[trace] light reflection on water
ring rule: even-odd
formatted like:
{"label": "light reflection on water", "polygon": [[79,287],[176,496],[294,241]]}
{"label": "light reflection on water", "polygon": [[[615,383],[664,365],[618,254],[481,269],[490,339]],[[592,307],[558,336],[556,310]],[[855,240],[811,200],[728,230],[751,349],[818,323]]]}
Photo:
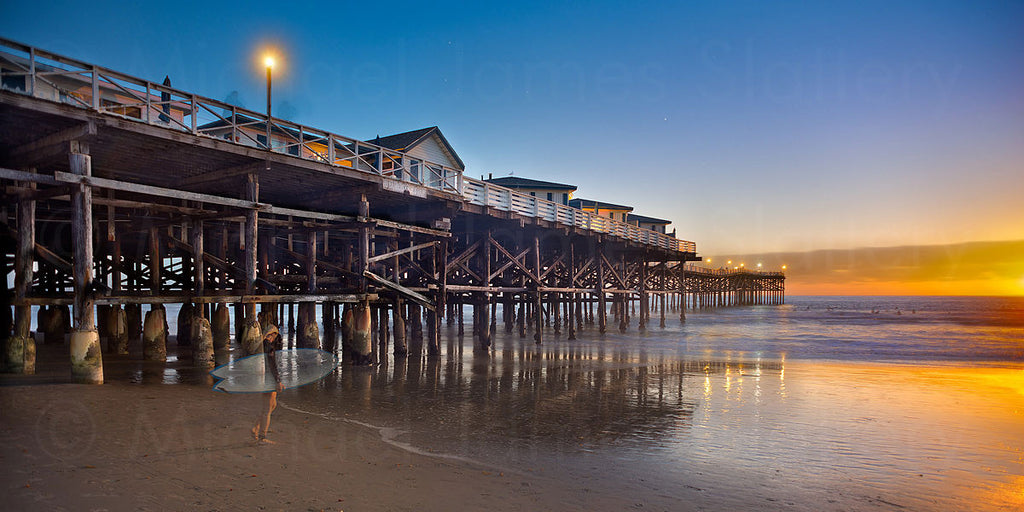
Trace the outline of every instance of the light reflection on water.
{"label": "light reflection on water", "polygon": [[672,353],[594,339],[571,342],[553,340],[542,346],[499,333],[490,356],[474,353],[468,336],[463,349],[448,339],[446,355],[439,359],[412,357],[371,368],[344,367],[320,383],[283,394],[281,401],[302,410],[399,430],[398,440],[423,450],[484,461],[522,472],[543,469],[628,493],[630,485],[657,486],[667,508],[686,493],[665,490],[701,488],[697,496],[716,506],[750,507],[772,499],[795,499],[806,504],[835,502],[846,508],[864,508],[877,501],[919,509],[998,509],[1000,505],[1020,503],[1022,464],[1022,369],[919,366],[681,358]]}
{"label": "light reflection on water", "polygon": [[[460,345],[450,329],[445,332],[442,359],[391,359],[373,369],[344,367],[327,380],[282,397],[299,408],[399,430],[397,439],[423,450],[466,457],[522,471],[556,472],[560,478],[647,497],[667,509],[694,506],[745,508],[775,504],[810,510],[908,507],[917,510],[993,510],[1024,507],[1024,370],[1020,358],[1019,301],[1011,303],[1011,317],[974,315],[990,321],[975,321],[961,304],[914,298],[911,304],[878,299],[897,318],[873,318],[871,299],[857,304],[805,302],[812,310],[752,308],[691,314],[686,325],[598,337],[586,330],[578,343],[551,338],[542,346],[499,331],[489,357],[474,353],[469,335]],[[847,314],[858,318],[849,324],[836,319]],[[900,363],[880,365],[874,360]]]}
{"label": "light reflection on water", "polygon": [[[587,329],[576,343],[549,336],[543,346],[499,331],[489,354],[474,353],[470,335],[460,340],[451,327],[443,330],[442,357],[385,358],[375,367],[345,367],[316,384],[283,393],[280,401],[291,408],[396,430],[395,440],[420,450],[479,460],[517,471],[546,471],[564,479],[645,496],[667,509],[686,507],[742,508],[783,506],[809,510],[907,507],[920,510],[1024,508],[1024,384],[1021,300],[995,300],[988,309],[976,307],[980,302],[917,298],[797,299],[784,308],[742,308],[691,313],[685,325],[671,317],[667,329],[608,333],[602,337]],[[187,357],[166,365],[143,365],[129,378],[142,383],[208,383],[205,370],[189,368]]]}

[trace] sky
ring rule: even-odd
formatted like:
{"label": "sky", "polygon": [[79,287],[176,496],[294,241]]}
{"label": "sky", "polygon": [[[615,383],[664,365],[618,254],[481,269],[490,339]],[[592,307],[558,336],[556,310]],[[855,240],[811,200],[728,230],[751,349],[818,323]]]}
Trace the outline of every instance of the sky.
{"label": "sky", "polygon": [[[671,220],[679,238],[695,241],[701,254],[716,260],[736,257],[781,266],[809,293],[939,293],[1024,295],[1024,253],[1000,252],[1024,237],[1024,2],[867,1],[845,2],[495,2],[275,3],[254,1],[242,4],[177,2],[136,5],[95,2],[0,3],[0,36],[158,82],[167,74],[176,87],[221,100],[233,95],[245,107],[261,110],[266,100],[259,53],[268,46],[279,52],[274,81],[274,115],[363,140],[437,124],[459,154],[471,175],[517,176],[576,184],[578,197],[632,205],[637,213]],[[926,247],[951,255],[963,247],[988,247],[975,257],[999,258],[999,270],[934,260],[926,272],[886,272],[887,261],[910,261]],[[866,254],[886,254],[871,267],[820,266],[817,256],[841,253],[854,262]]]}

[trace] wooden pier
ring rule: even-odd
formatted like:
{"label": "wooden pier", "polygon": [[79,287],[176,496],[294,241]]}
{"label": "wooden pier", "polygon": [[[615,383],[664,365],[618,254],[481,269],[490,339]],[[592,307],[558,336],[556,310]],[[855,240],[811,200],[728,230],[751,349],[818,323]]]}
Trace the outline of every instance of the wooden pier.
{"label": "wooden pier", "polygon": [[[176,343],[190,347],[196,364],[212,364],[214,352],[234,342],[247,353],[257,352],[264,329],[287,322],[298,333],[297,345],[339,350],[354,364],[372,363],[372,343],[388,344],[397,356],[424,348],[429,355],[439,353],[439,326],[461,320],[469,304],[477,347],[487,349],[493,329],[502,328],[542,343],[546,332],[573,340],[581,329],[647,329],[655,318],[663,328],[667,313],[683,321],[688,308],[784,303],[784,277],[782,273],[710,270],[687,263],[701,260],[692,242],[464,176],[464,166],[435,127],[368,142],[289,122],[154,82],[150,82],[0,38],[0,181],[3,187],[0,234],[5,277],[14,274],[14,289],[8,291],[4,337],[3,365],[7,372],[32,373],[35,347],[30,330],[31,306],[38,306],[38,329],[46,343],[70,341],[72,375],[81,382],[102,382],[103,354],[126,354],[129,343],[142,343],[146,359],[163,360],[168,336],[164,303],[182,304]],[[422,141],[447,161],[436,162],[409,147]],[[234,308],[235,327],[230,326],[228,308]]]}

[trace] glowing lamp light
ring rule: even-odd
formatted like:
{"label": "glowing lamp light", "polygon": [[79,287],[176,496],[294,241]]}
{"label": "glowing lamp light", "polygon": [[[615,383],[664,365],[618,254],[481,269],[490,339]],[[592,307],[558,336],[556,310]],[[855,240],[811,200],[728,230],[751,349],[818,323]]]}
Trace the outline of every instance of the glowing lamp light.
{"label": "glowing lamp light", "polygon": [[787,266],[786,265],[782,265],[782,270],[786,270]]}
{"label": "glowing lamp light", "polygon": [[264,63],[266,67],[270,68],[274,67],[275,63],[275,60],[273,56],[267,55],[264,59]]}

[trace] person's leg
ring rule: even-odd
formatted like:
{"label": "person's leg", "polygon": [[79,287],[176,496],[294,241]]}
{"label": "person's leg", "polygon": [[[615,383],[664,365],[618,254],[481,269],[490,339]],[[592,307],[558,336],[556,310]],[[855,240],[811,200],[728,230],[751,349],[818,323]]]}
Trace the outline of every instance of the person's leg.
{"label": "person's leg", "polygon": [[264,394],[265,399],[264,402],[263,414],[259,426],[260,427],[258,439],[265,442],[269,442],[266,438],[267,432],[269,429],[271,415],[276,406],[276,392],[270,392]]}
{"label": "person's leg", "polygon": [[254,440],[259,441],[263,423],[266,416],[266,403],[267,399],[265,393],[261,393],[258,398],[259,402],[259,412],[257,417],[257,421],[251,432]]}

